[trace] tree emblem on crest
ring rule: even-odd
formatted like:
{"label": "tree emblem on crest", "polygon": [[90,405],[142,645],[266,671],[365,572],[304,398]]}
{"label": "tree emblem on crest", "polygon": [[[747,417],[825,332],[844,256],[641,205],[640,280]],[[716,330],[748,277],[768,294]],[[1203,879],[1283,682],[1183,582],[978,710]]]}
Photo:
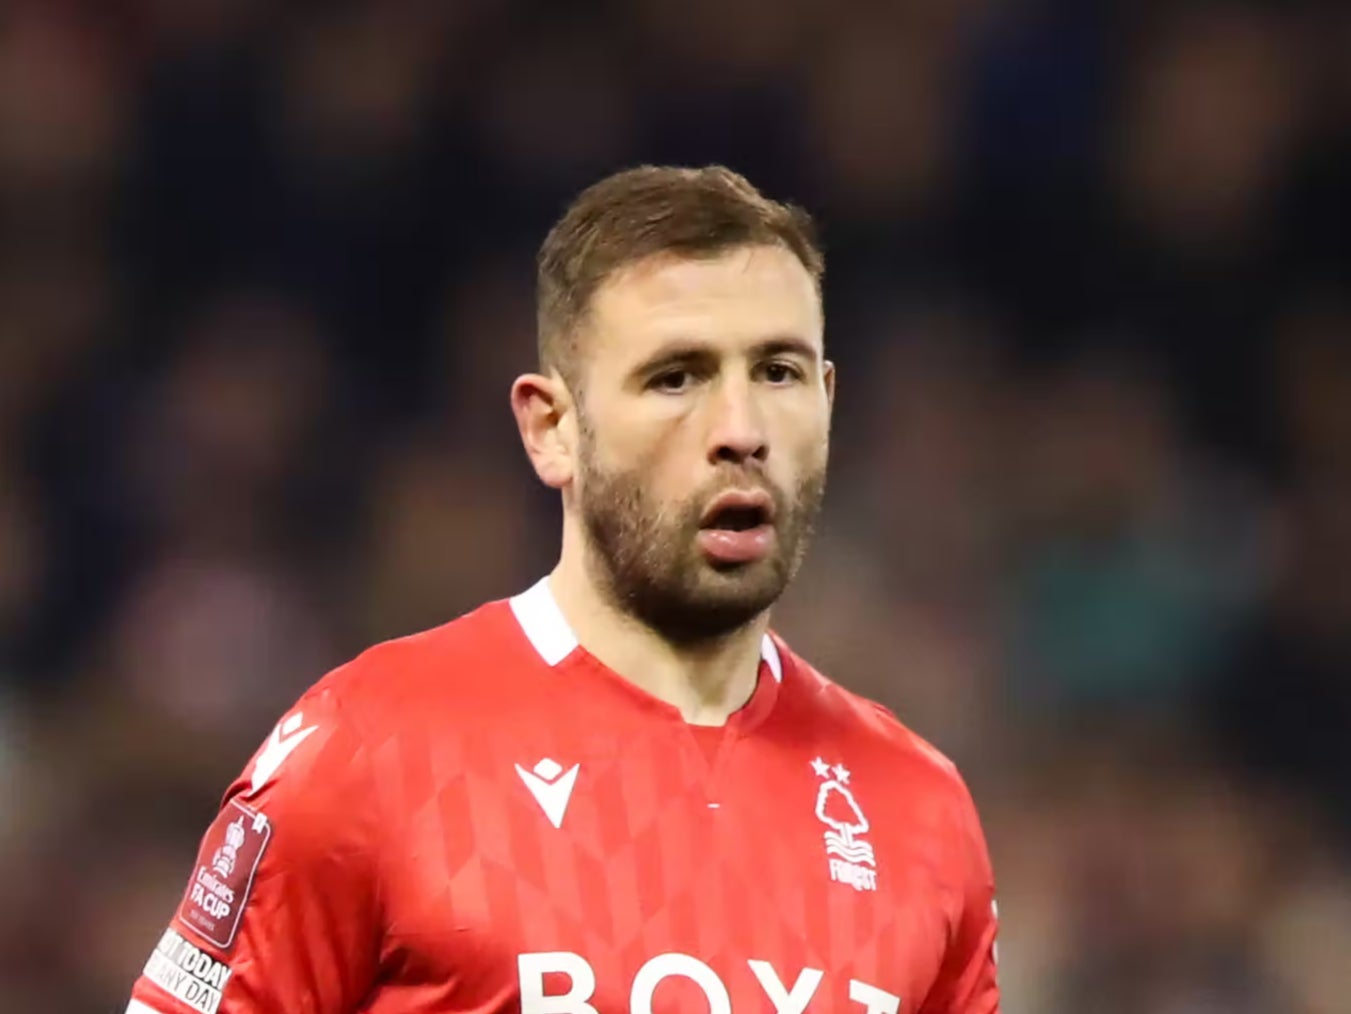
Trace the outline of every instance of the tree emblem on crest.
{"label": "tree emblem on crest", "polygon": [[851,792],[834,779],[821,784],[818,794],[816,808],[816,818],[837,830],[845,843],[852,844],[854,835],[866,833],[869,829],[869,823]]}
{"label": "tree emblem on crest", "polygon": [[870,824],[847,784],[850,777],[848,769],[839,764],[831,766],[818,758],[811,763],[814,771],[823,781],[819,788],[816,801],[815,816],[830,829],[824,833],[827,854],[836,856],[848,863],[876,866],[872,844],[858,838],[869,830]]}

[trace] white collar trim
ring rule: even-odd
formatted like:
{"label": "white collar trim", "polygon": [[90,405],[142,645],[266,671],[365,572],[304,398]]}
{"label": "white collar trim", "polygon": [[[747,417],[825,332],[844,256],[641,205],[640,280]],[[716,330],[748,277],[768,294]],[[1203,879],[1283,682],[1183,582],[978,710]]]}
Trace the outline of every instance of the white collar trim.
{"label": "white collar trim", "polygon": [[[525,591],[514,596],[509,601],[512,610],[523,631],[536,651],[549,666],[556,666],[579,646],[578,639],[563,614],[549,586],[547,575]],[[782,683],[782,661],[777,646],[767,632],[761,641],[761,658],[769,667],[776,681]]]}
{"label": "white collar trim", "polygon": [[770,635],[766,633],[762,638],[761,649],[761,658],[769,667],[776,681],[782,683],[782,663],[777,646]]}
{"label": "white collar trim", "polygon": [[573,631],[554,598],[546,575],[525,591],[511,598],[510,605],[522,629],[539,655],[551,666],[556,666],[577,648],[579,643]]}

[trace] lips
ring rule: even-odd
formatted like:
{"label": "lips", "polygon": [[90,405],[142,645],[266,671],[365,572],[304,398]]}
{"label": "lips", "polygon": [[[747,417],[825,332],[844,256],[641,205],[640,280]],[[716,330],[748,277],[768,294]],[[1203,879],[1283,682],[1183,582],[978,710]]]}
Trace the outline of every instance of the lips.
{"label": "lips", "polygon": [[707,559],[716,566],[733,568],[752,563],[770,555],[775,544],[774,501],[766,490],[730,490],[719,495],[710,503],[702,518],[698,541]]}

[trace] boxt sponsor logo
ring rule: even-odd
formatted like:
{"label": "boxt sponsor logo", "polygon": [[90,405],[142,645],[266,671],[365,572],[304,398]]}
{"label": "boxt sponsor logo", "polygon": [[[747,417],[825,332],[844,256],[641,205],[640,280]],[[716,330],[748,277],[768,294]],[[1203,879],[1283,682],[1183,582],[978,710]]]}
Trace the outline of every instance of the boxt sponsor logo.
{"label": "boxt sponsor logo", "polygon": [[[521,1014],[602,1014],[592,1002],[598,984],[593,967],[584,957],[569,951],[525,953],[517,956]],[[670,952],[648,959],[637,972],[629,988],[628,1014],[653,1014],[656,990],[667,978],[686,979],[704,993],[710,1014],[736,1014],[727,985],[711,966],[688,954]],[[790,984],[769,961],[750,959],[745,963],[776,1014],[805,1014],[810,1011],[813,998],[823,994],[824,970],[807,967],[800,970]],[[902,998],[876,986],[851,978],[847,987],[847,997],[857,1005],[858,1014],[899,1014]],[[564,990],[559,975],[569,980]]]}

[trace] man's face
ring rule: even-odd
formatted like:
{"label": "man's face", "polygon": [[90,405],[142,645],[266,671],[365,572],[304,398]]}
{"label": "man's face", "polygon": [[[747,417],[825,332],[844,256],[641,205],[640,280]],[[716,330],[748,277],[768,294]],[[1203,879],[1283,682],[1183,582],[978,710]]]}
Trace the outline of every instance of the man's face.
{"label": "man's face", "polygon": [[578,448],[574,501],[589,537],[590,566],[619,606],[674,640],[691,641],[717,636],[742,626],[777,601],[800,563],[824,490],[834,369],[823,360],[821,305],[812,279],[791,251],[775,246],[748,246],[710,260],[655,257],[618,272],[597,290],[581,347]]}

